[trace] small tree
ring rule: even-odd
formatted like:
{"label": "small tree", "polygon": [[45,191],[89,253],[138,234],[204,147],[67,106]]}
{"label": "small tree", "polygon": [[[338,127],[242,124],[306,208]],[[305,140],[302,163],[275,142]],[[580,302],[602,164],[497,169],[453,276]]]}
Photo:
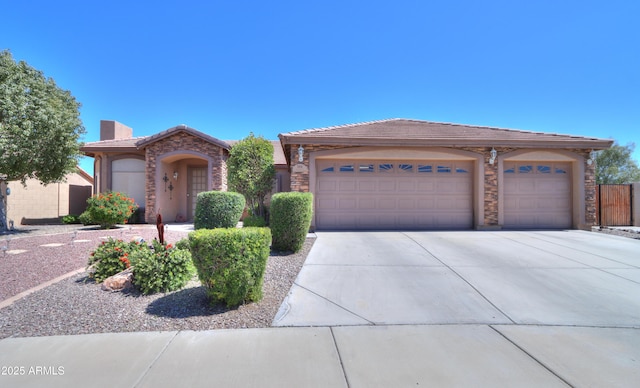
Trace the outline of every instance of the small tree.
{"label": "small tree", "polygon": [[614,143],[613,147],[598,152],[596,158],[596,184],[623,184],[636,182],[640,182],[640,168],[635,160],[631,156],[635,148],[635,143],[630,143],[625,146]]}
{"label": "small tree", "polygon": [[[62,181],[67,173],[75,171],[81,152],[79,139],[85,132],[80,117],[80,104],[69,92],[58,87],[52,78],[46,78],[42,72],[33,68],[23,61],[16,63],[10,52],[0,50],[0,179],[8,181],[20,180],[24,184],[27,179],[35,178],[44,184]],[[6,229],[6,214],[0,200],[0,230]]]}
{"label": "small tree", "polygon": [[266,214],[264,202],[267,196],[272,190],[275,178],[275,169],[273,155],[273,145],[267,140],[262,137],[255,137],[252,132],[249,136],[235,144],[230,151],[230,156],[228,162],[228,181],[230,190],[238,192],[244,195],[251,214],[262,217],[266,217]]}

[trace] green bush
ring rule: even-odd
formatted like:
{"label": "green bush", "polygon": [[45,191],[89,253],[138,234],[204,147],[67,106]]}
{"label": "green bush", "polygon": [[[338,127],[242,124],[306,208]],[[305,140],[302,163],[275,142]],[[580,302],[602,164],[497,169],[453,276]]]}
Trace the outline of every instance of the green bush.
{"label": "green bush", "polygon": [[206,289],[209,297],[213,303],[224,302],[229,307],[234,307],[246,301],[259,301],[262,297],[263,277],[270,251],[271,234],[268,228],[230,228],[228,229],[198,230],[189,234],[189,239],[191,254],[201,282]]}
{"label": "green bush", "polygon": [[96,224],[91,218],[91,214],[86,211],[85,211],[78,217],[80,222],[84,225],[96,225]]}
{"label": "green bush", "polygon": [[298,252],[302,247],[306,238],[311,223],[313,204],[313,196],[311,193],[289,192],[275,193],[271,199],[270,214],[270,226],[273,237],[272,247],[276,250]]}
{"label": "green bush", "polygon": [[137,242],[127,242],[110,238],[106,241],[103,241],[91,254],[88,263],[87,270],[90,278],[94,278],[96,282],[100,282],[109,277],[123,271],[133,265],[135,265],[136,252],[149,249],[145,245]]}
{"label": "green bush", "polygon": [[196,200],[196,207],[194,221],[194,229],[200,229],[229,228],[235,227],[241,218],[245,205],[245,199],[242,194],[234,192],[211,191],[199,193]]}
{"label": "green bush", "polygon": [[81,223],[80,218],[81,217],[77,215],[73,215],[69,214],[71,215],[66,215],[62,217],[62,222],[65,224],[79,224]]}
{"label": "green bush", "polygon": [[158,292],[167,292],[176,290],[182,288],[192,277],[195,272],[191,259],[191,255],[189,250],[174,247],[170,244],[164,245],[155,240],[153,242],[153,249],[146,249],[138,251],[132,254],[136,265],[133,269],[133,283],[142,293],[147,294]]}
{"label": "green bush", "polygon": [[88,222],[98,224],[105,229],[110,228],[119,223],[127,223],[127,219],[133,214],[137,207],[132,199],[127,197],[123,194],[118,192],[108,192],[106,193],[97,195],[92,197],[87,200],[88,204],[85,217]]}
{"label": "green bush", "polygon": [[245,217],[243,221],[243,227],[263,227],[268,226],[265,224],[267,224],[264,218],[260,216],[251,215],[246,217]]}

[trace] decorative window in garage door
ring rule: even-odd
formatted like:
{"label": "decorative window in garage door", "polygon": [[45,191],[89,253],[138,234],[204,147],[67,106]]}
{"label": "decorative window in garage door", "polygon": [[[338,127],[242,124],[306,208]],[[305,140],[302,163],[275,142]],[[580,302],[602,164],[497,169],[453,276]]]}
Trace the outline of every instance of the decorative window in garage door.
{"label": "decorative window in garage door", "polygon": [[504,168],[504,173],[507,174],[567,174],[570,167],[568,163],[533,163],[525,162],[523,163],[505,163]]}
{"label": "decorative window in garage door", "polygon": [[432,173],[443,174],[470,174],[469,162],[440,162],[428,164],[417,162],[365,162],[345,163],[326,161],[319,161],[320,166],[319,171],[321,175],[330,174],[350,174],[348,175],[358,174],[379,173],[404,175],[409,174],[428,174]]}

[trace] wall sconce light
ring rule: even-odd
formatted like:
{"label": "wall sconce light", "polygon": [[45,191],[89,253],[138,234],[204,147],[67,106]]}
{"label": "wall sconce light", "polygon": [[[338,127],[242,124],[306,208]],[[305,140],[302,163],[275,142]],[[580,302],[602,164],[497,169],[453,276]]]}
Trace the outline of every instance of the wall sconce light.
{"label": "wall sconce light", "polygon": [[177,171],[174,171],[173,176],[174,180],[176,180],[177,182],[178,176],[179,175]]}
{"label": "wall sconce light", "polygon": [[489,164],[493,165],[494,164],[497,157],[497,152],[493,146],[490,152],[490,155]]}
{"label": "wall sconce light", "polygon": [[590,155],[589,153],[589,158],[587,159],[587,163],[588,165],[592,165],[594,161],[596,154],[594,150],[591,150]]}
{"label": "wall sconce light", "polygon": [[298,149],[298,160],[299,162],[303,162],[304,149],[302,145],[300,145]]}
{"label": "wall sconce light", "polygon": [[169,180],[169,179],[166,172],[165,171],[164,177],[162,179],[164,182],[165,188],[164,190],[166,193],[167,189],[167,183]]}

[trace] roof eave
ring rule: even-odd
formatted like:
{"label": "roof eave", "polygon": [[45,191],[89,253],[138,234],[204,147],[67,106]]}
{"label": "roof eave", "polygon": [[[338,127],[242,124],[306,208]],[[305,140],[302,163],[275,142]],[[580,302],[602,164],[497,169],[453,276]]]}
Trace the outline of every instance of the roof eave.
{"label": "roof eave", "polygon": [[98,146],[94,147],[83,147],[79,150],[85,154],[85,155],[90,156],[95,155],[96,153],[119,152],[134,152],[141,151],[136,147],[101,147]]}
{"label": "roof eave", "polygon": [[281,134],[279,136],[283,144],[332,145],[355,146],[429,146],[452,147],[509,147],[530,148],[534,147],[557,148],[570,148],[603,149],[608,148],[613,144],[613,140],[595,139],[542,140],[506,140],[484,139],[400,139],[361,138],[319,137],[299,135],[297,136],[288,136]]}

